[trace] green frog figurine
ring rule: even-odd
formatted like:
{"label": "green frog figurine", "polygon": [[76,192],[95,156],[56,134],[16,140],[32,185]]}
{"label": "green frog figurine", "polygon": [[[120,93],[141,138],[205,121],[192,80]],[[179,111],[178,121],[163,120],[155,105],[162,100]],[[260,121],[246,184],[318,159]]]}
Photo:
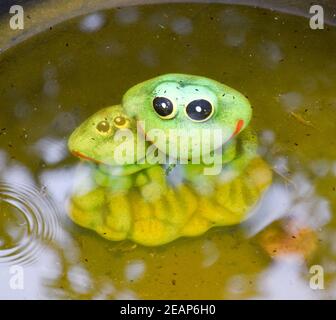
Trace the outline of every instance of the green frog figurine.
{"label": "green frog figurine", "polygon": [[[252,115],[252,111],[249,101],[239,92],[214,80],[198,76],[178,74],[167,74],[148,80],[133,87],[126,92],[122,100],[122,104],[103,109],[92,116],[76,129],[69,139],[69,150],[90,166],[92,188],[84,194],[73,193],[69,210],[70,216],[77,224],[95,231],[107,239],[116,241],[126,239],[148,246],[156,246],[168,243],[180,237],[201,235],[212,227],[238,224],[249,216],[272,181],[271,168],[257,155],[257,139],[248,126]],[[185,136],[189,137],[182,143]]]}

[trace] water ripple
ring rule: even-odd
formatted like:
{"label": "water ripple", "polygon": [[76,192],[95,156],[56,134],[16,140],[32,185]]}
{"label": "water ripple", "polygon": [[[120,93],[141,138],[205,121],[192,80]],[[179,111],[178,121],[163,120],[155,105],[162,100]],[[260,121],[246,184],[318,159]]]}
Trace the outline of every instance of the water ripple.
{"label": "water ripple", "polygon": [[49,244],[54,239],[60,231],[59,216],[57,209],[51,200],[45,193],[30,186],[16,185],[0,182],[0,264],[29,264],[35,262],[45,246]]}

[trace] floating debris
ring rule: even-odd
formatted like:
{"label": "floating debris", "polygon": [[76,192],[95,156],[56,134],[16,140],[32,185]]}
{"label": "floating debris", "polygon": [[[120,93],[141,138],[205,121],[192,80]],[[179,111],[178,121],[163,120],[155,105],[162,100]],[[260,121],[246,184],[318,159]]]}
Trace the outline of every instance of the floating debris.
{"label": "floating debris", "polygon": [[316,128],[311,122],[311,121],[304,119],[302,115],[299,114],[294,112],[290,112],[290,115],[300,123],[304,125],[312,128]]}

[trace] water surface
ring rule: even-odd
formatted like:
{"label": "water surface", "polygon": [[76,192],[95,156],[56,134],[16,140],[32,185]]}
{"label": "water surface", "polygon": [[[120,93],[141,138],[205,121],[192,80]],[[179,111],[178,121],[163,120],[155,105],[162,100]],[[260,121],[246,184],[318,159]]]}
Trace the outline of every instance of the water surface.
{"label": "water surface", "polygon": [[[281,298],[335,298],[336,249],[335,245],[336,175],[335,121],[336,99],[336,29],[331,27],[316,31],[311,30],[307,19],[254,8],[216,4],[163,4],[114,9],[94,13],[59,24],[1,54],[0,61],[0,298],[98,298],[107,299],[130,298],[202,299]],[[77,226],[68,219],[66,209],[78,161],[67,152],[66,143],[71,132],[92,113],[104,107],[119,103],[124,92],[133,85],[149,78],[169,72],[192,73],[215,79],[235,88],[246,95],[252,103],[254,114],[252,125],[260,137],[260,152],[274,170],[274,182],[255,216],[239,226],[213,229],[199,238],[180,239],[162,247],[152,248],[141,247],[129,242],[110,242],[89,231]],[[271,258],[260,245],[260,234],[290,216],[299,224],[315,230],[318,238],[318,248],[308,261],[296,256],[279,259]],[[309,286],[309,268],[316,264],[323,266],[325,273],[325,290],[312,290]],[[12,290],[10,283],[12,266],[22,266],[25,277],[24,290]]]}

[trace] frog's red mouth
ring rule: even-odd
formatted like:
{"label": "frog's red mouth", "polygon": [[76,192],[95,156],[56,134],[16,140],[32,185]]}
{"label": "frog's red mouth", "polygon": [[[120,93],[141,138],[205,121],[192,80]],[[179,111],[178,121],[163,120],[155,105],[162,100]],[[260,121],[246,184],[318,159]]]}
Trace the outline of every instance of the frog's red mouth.
{"label": "frog's red mouth", "polygon": [[75,156],[83,160],[84,160],[96,163],[97,164],[104,164],[104,163],[98,160],[92,158],[83,154],[78,151],[74,150],[71,150],[71,153]]}

